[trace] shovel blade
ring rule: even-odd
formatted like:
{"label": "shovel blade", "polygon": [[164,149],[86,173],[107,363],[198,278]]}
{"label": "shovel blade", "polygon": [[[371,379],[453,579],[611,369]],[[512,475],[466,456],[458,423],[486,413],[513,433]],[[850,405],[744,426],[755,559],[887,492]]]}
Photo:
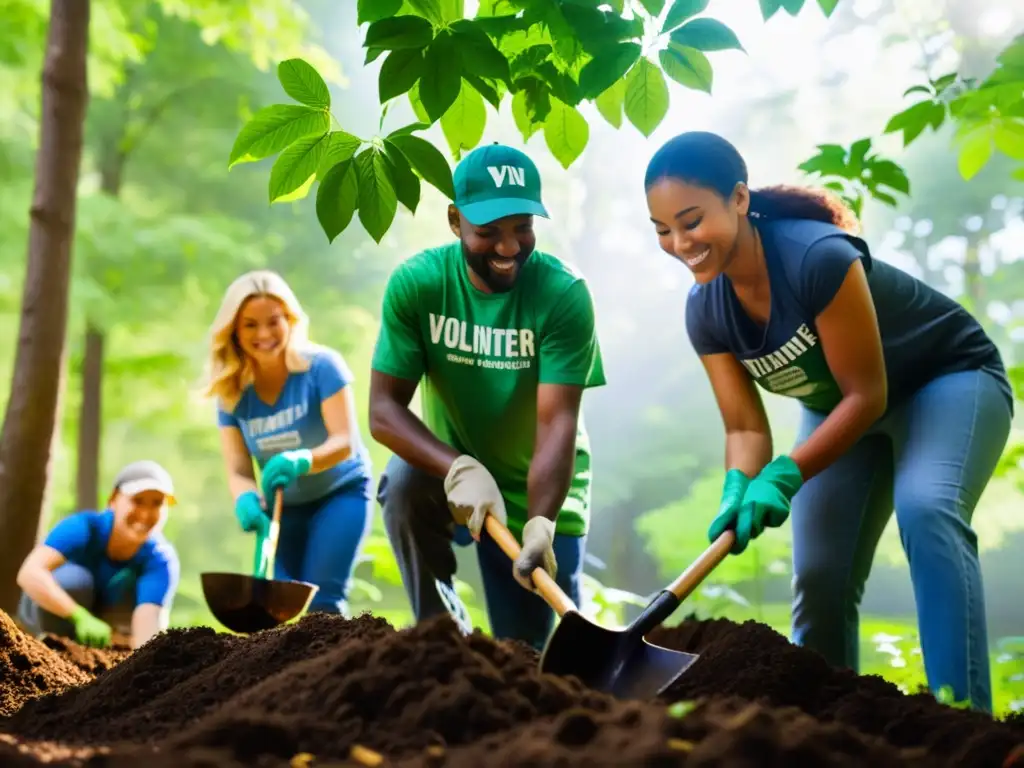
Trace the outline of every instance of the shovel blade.
{"label": "shovel blade", "polygon": [[592,622],[577,611],[568,611],[562,617],[547,642],[541,656],[540,671],[561,676],[576,676],[587,686],[598,690],[609,691],[614,673],[615,661],[621,651],[625,637],[625,631],[608,629]]}
{"label": "shovel blade", "polygon": [[447,610],[455,622],[461,633],[466,636],[472,634],[473,628],[471,619],[465,606],[457,594],[453,586],[439,579],[435,579],[435,586]]}
{"label": "shovel blade", "polygon": [[216,619],[227,628],[237,633],[248,634],[276,627],[295,618],[304,612],[318,589],[316,585],[298,581],[268,580],[238,573],[201,573],[201,580],[205,601]]}
{"label": "shovel blade", "polygon": [[648,643],[638,632],[627,629],[612,630],[593,623],[578,612],[571,611],[564,614],[541,654],[540,672],[565,676],[577,676],[586,686],[623,698],[651,698],[661,693],[680,677],[697,659],[697,655],[672,650]]}
{"label": "shovel blade", "polygon": [[679,678],[699,657],[699,655],[669,649],[648,643],[644,638],[626,656],[612,681],[610,693],[621,699],[651,699],[661,694]]}

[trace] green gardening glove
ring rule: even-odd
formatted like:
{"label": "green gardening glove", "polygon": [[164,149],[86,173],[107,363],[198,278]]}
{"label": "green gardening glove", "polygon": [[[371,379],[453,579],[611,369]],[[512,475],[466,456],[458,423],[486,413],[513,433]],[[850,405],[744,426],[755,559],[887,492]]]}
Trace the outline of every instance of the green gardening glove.
{"label": "green gardening glove", "polygon": [[[708,530],[709,541],[713,543],[727,530],[736,528],[742,501],[745,492],[750,482],[750,478],[739,469],[733,468],[726,473],[718,514],[712,522]],[[737,539],[732,548],[733,554],[739,554],[742,550]]]}
{"label": "green gardening glove", "polygon": [[287,487],[299,477],[308,474],[312,465],[312,452],[306,449],[286,451],[271,457],[264,466],[262,472],[262,487],[263,497],[269,500],[273,498],[274,491],[278,488]]}
{"label": "green gardening glove", "polygon": [[792,499],[803,485],[803,478],[797,465],[788,455],[781,455],[765,466],[757,476],[749,484],[744,495],[736,528],[737,542],[741,544],[741,552],[751,540],[759,536],[766,527],[779,527],[788,519]]}
{"label": "green gardening glove", "polygon": [[111,644],[112,628],[104,621],[94,616],[83,606],[77,605],[68,618],[75,627],[76,639],[85,646],[104,648]]}

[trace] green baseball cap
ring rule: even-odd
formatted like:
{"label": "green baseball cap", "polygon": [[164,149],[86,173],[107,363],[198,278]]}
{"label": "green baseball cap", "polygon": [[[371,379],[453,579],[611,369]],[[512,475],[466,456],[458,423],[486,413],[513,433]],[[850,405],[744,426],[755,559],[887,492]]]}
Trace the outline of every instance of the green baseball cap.
{"label": "green baseball cap", "polygon": [[512,147],[496,143],[476,148],[465,156],[456,168],[453,177],[455,196],[454,204],[473,225],[480,226],[508,216],[529,214],[550,218],[541,200],[541,182],[538,169],[526,154]]}

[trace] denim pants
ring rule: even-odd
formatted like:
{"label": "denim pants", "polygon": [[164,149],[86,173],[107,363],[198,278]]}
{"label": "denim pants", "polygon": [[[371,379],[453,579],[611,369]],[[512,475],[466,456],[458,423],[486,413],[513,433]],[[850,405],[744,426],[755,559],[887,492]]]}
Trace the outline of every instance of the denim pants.
{"label": "denim pants", "polygon": [[361,546],[370,529],[372,518],[371,480],[367,478],[356,484],[347,485],[320,499],[305,503],[283,506],[274,577],[278,579],[304,581],[317,585],[318,589],[307,611],[348,615],[348,598],[352,575]]}
{"label": "denim pants", "polygon": [[[475,543],[466,527],[455,524],[448,507],[442,480],[417,469],[393,455],[381,477],[377,498],[381,505],[387,533],[417,622],[448,611],[435,587],[435,578],[450,584],[457,567],[452,543],[464,546]],[[485,529],[476,548],[492,635],[498,639],[517,639],[541,650],[554,627],[556,615],[540,596],[525,589],[512,576],[512,563]],[[576,605],[580,605],[582,571],[586,537],[556,534],[552,543],[557,563],[556,583]]]}
{"label": "denim pants", "polygon": [[[909,561],[927,681],[933,692],[950,685],[957,702],[968,698],[975,709],[991,712],[992,700],[984,595],[976,535],[970,526],[974,509],[995,468],[1008,439],[1012,410],[994,377],[982,370],[943,375],[918,390],[909,400],[892,409],[834,464],[807,482],[795,496],[792,506],[794,593],[792,631],[794,643],[819,651],[831,664],[858,670],[859,606],[877,545],[894,507],[902,545]],[[797,444],[804,442],[827,415],[804,409]]]}
{"label": "denim pants", "polygon": [[[53,576],[62,589],[69,594],[74,601],[111,625],[114,630],[125,635],[131,635],[131,618],[135,605],[134,578],[125,583],[117,601],[109,605],[101,603],[95,585],[95,579],[91,571],[79,564],[67,561],[52,571]],[[75,638],[75,628],[69,619],[52,614],[23,592],[19,602],[18,619],[28,633],[34,636],[49,633],[70,638]]]}

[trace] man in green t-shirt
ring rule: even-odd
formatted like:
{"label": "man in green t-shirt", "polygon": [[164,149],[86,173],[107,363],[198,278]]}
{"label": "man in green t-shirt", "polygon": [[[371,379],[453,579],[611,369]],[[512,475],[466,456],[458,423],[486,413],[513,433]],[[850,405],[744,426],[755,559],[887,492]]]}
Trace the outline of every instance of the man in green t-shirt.
{"label": "man in green t-shirt", "polygon": [[[382,324],[372,363],[370,418],[372,436],[395,453],[383,474],[378,492],[387,531],[417,620],[446,611],[434,578],[450,585],[456,566],[452,544],[476,542],[492,633],[498,638],[515,638],[542,648],[554,624],[554,613],[533,590],[530,573],[542,566],[578,605],[590,505],[591,453],[580,407],[583,389],[605,384],[591,295],[582,275],[561,261],[535,248],[533,215],[546,216],[538,169],[523,152],[496,143],[475,149],[454,170],[455,201],[447,211],[456,242],[423,251],[400,264],[389,278],[383,299]],[[512,564],[482,526],[487,513],[497,516],[522,543],[522,555]],[[421,380],[423,421],[408,407]]]}

